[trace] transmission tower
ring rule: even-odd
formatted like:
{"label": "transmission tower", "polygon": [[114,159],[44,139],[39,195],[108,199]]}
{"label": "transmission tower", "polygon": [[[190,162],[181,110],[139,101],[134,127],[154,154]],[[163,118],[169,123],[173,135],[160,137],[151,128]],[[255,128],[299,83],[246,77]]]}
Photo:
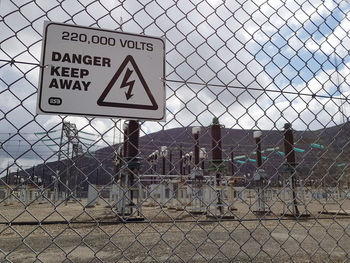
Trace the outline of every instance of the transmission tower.
{"label": "transmission tower", "polygon": [[[60,139],[58,158],[58,164],[61,160],[61,156],[64,147],[67,147],[66,158],[67,156],[66,167],[66,178],[65,182],[66,192],[66,201],[68,201],[70,195],[71,189],[74,189],[73,194],[77,198],[77,173],[74,174],[74,182],[73,187],[70,181],[71,173],[71,168],[74,164],[75,160],[79,155],[83,153],[83,149],[80,143],[78,130],[76,124],[69,122],[63,121]],[[70,152],[70,148],[73,150]],[[59,174],[59,168],[58,171]]]}

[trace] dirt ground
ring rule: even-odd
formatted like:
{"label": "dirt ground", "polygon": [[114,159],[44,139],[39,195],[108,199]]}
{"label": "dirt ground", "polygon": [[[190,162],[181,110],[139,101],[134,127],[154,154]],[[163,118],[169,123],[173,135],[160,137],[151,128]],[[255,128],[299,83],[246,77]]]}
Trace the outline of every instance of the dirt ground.
{"label": "dirt ground", "polygon": [[[236,210],[226,212],[229,221],[221,221],[205,215],[194,215],[189,212],[193,209],[189,206],[181,212],[147,202],[143,203],[141,214],[146,220],[142,222],[119,223],[116,211],[105,200],[100,200],[94,208],[85,208],[86,200],[72,202],[42,203],[34,202],[26,206],[15,201],[8,205],[0,204],[0,259],[4,262],[142,262],[262,262],[270,261],[275,262],[285,261],[290,262],[350,262],[350,235],[349,224],[350,218],[346,214],[346,210],[350,209],[350,200],[333,201],[319,200],[308,201],[305,206],[299,205],[300,211],[310,214],[309,218],[297,219],[281,215],[283,206],[281,202],[271,200],[268,205],[271,213],[261,218],[252,213],[256,208],[254,200],[238,201],[233,205]],[[318,212],[327,210],[337,214],[321,214]],[[289,213],[285,206],[285,213]]]}

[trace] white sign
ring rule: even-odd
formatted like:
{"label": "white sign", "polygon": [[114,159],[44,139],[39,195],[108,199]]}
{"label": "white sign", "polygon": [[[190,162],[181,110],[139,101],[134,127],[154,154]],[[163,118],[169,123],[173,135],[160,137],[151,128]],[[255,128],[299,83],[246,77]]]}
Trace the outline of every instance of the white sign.
{"label": "white sign", "polygon": [[41,70],[38,93],[37,114],[55,114],[122,118],[152,120],[165,120],[165,44],[163,39],[154,37],[72,25],[49,22],[45,21],[41,64],[44,65]]}

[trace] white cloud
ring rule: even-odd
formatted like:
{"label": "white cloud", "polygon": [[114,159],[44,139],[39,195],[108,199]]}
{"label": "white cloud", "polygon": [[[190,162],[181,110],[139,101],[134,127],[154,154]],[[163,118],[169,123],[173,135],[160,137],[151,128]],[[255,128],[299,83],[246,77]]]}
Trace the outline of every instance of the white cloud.
{"label": "white cloud", "polygon": [[[307,97],[295,99],[296,95],[287,95],[283,96],[279,93],[265,93],[231,88],[225,89],[226,85],[261,89],[299,91],[309,94],[331,92],[337,82],[341,83],[340,88],[345,92],[350,81],[349,72],[350,64],[343,65],[337,77],[334,69],[310,69],[313,75],[308,82],[295,81],[296,76],[302,74],[291,67],[291,60],[284,66],[272,65],[271,58],[282,65],[282,55],[288,58],[302,56],[294,50],[304,50],[310,53],[322,52],[328,55],[335,51],[340,58],[347,58],[350,45],[348,34],[350,30],[348,6],[340,6],[346,15],[332,33],[319,39],[300,30],[314,24],[319,24],[339,6],[333,1],[276,1],[247,1],[241,4],[237,1],[210,0],[201,2],[196,5],[187,1],[149,1],[144,7],[142,2],[128,1],[122,4],[118,1],[84,1],[82,5],[76,1],[64,1],[61,6],[56,0],[29,1],[20,11],[9,1],[0,3],[5,23],[0,23],[0,30],[4,33],[0,36],[1,46],[0,58],[5,59],[14,58],[25,61],[38,62],[41,52],[41,36],[43,21],[49,19],[55,21],[97,26],[109,29],[119,29],[120,18],[123,18],[123,30],[132,32],[166,37],[167,62],[166,69],[168,79],[200,82],[199,85],[167,83],[168,109],[166,123],[147,122],[142,125],[142,134],[188,125],[209,125],[213,116],[220,116],[220,121],[227,127],[273,129],[282,127],[285,121],[294,121],[295,129],[314,129],[340,122],[339,110],[350,111],[348,103],[339,109],[339,102],[326,99],[311,99]],[[29,133],[53,129],[59,129],[63,118],[56,116],[35,116],[34,111],[36,101],[34,93],[38,82],[38,68],[26,65],[4,66],[0,63],[0,90],[1,108],[0,131],[24,132]],[[105,140],[98,140],[96,147],[102,147],[118,142],[122,136],[120,127],[114,128],[115,120],[99,118],[68,117],[64,120],[75,122],[82,131],[102,135]],[[222,87],[212,87],[208,83],[222,85]],[[15,96],[25,101],[22,106]],[[35,139],[35,137],[22,134],[25,138]],[[30,21],[24,20],[23,13]],[[265,56],[257,56],[257,52],[261,53]],[[315,29],[320,35],[324,33]],[[26,108],[34,115],[27,113]],[[39,9],[47,10],[47,14]],[[284,40],[288,45],[281,44]]]}

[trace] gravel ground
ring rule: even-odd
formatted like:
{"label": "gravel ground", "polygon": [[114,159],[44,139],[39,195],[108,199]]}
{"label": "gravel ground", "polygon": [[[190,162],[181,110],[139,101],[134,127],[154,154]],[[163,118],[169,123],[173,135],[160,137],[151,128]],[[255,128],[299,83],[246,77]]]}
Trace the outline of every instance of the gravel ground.
{"label": "gravel ground", "polygon": [[148,221],[124,224],[116,222],[116,213],[102,200],[93,208],[85,208],[86,200],[80,202],[58,203],[54,205],[48,203],[40,204],[35,202],[27,206],[16,203],[6,206],[0,205],[0,217],[2,222],[26,222],[41,221],[50,222],[57,221],[86,222],[84,223],[24,225],[0,224],[0,260],[7,262],[84,262],[195,262],[264,262],[268,261],[277,262],[285,261],[302,262],[349,262],[350,240],[349,217],[342,215],[321,215],[317,212],[324,210],[340,211],[350,209],[350,200],[341,200],[335,203],[313,201],[307,204],[307,210],[313,219],[301,220],[280,216],[284,206],[279,202],[270,202],[272,213],[261,220],[249,211],[255,210],[255,205],[248,202],[237,202],[234,206],[237,210],[231,212],[236,221],[211,221],[205,216],[194,216],[188,213],[190,206],[184,211],[175,211],[145,203],[141,211]]}

